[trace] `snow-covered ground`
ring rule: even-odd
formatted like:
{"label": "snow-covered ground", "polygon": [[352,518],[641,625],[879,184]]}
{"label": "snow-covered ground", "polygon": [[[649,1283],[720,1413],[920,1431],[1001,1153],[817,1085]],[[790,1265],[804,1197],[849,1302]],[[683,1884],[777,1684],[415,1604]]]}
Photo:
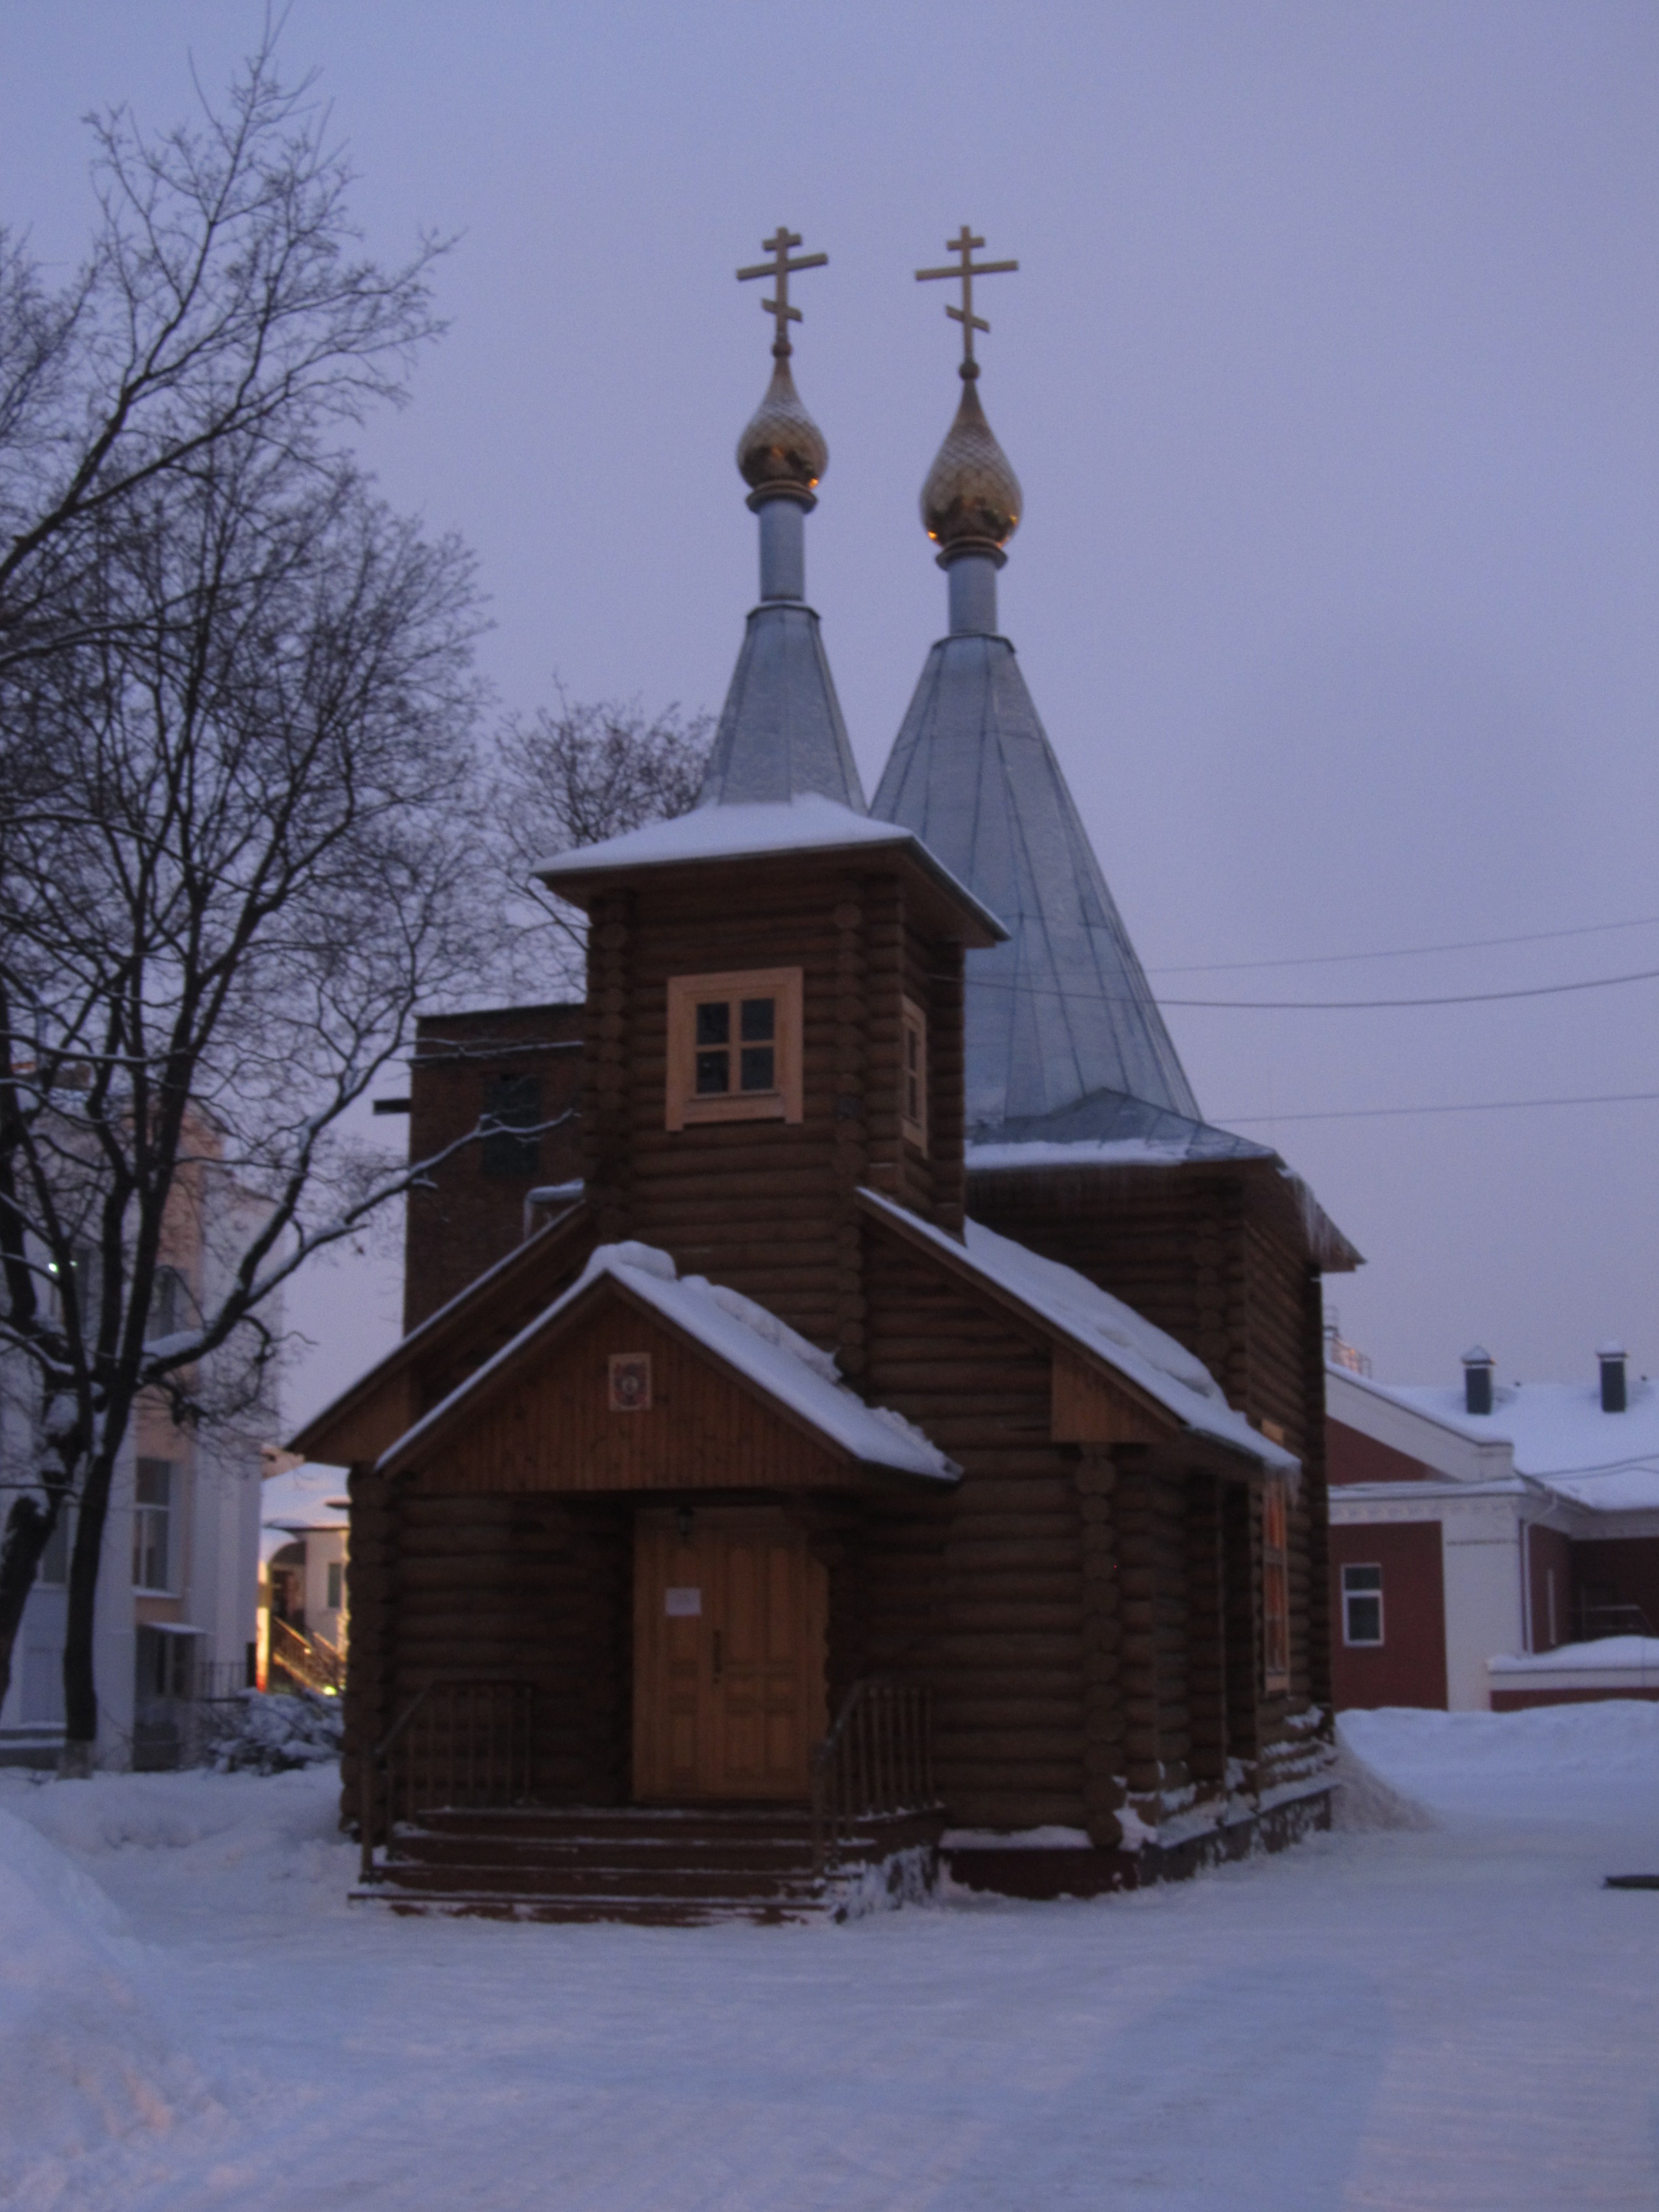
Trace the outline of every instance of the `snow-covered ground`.
{"label": "snow-covered ground", "polygon": [[1605,1891],[1604,1873],[1659,1869],[1659,1705],[1621,1703],[1492,1715],[1386,1712],[1349,1717],[1347,1740],[1392,1785],[1433,1810],[1435,1823],[1341,1833],[1182,1886],[1083,1905],[953,1904],[826,1927],[660,1930],[398,1920],[345,1907],[352,1855],[333,1832],[333,1773],[112,1778],[68,1785],[0,1777],[0,2203],[29,2212],[259,2207],[259,2212],[762,2212],[1309,2211],[1345,2206],[1452,2212],[1651,2207],[1659,2195],[1659,1892]]}

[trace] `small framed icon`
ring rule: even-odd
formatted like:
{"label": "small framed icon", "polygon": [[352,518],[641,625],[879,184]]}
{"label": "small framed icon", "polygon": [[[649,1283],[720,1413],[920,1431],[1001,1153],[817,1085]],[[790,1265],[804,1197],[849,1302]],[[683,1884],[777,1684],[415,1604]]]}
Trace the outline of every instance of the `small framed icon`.
{"label": "small framed icon", "polygon": [[631,1413],[649,1410],[652,1405],[652,1375],[651,1355],[646,1352],[609,1356],[609,1407],[611,1411]]}

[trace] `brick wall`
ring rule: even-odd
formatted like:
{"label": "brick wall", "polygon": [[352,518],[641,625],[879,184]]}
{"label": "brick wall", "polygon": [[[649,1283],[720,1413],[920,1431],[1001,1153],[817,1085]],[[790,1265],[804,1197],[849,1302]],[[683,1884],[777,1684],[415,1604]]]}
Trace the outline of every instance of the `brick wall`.
{"label": "brick wall", "polygon": [[517,1245],[524,1236],[526,1198],[532,1189],[580,1178],[581,1169],[575,1114],[581,1073],[583,1007],[580,1002],[422,1018],[410,1071],[410,1159],[428,1158],[477,1128],[485,1116],[511,1121],[526,1131],[522,1138],[509,1131],[467,1145],[433,1171],[429,1187],[410,1192],[406,1218],[404,1327],[411,1329]]}

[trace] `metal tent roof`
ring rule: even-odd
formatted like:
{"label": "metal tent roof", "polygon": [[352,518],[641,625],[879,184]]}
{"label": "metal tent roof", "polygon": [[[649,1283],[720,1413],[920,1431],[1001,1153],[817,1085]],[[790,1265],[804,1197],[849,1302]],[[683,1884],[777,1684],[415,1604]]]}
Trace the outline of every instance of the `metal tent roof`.
{"label": "metal tent roof", "polygon": [[699,807],[783,801],[807,793],[818,793],[864,815],[868,809],[825,655],[817,612],[798,601],[770,600],[751,611],[698,800]]}
{"label": "metal tent roof", "polygon": [[1103,1092],[1139,1101],[1191,1124],[1201,1121],[1199,1109],[1007,639],[965,632],[933,645],[872,804],[875,815],[908,825],[1011,930],[1006,944],[967,956],[967,1119],[971,1135],[981,1141],[1009,1122],[1031,1123]]}

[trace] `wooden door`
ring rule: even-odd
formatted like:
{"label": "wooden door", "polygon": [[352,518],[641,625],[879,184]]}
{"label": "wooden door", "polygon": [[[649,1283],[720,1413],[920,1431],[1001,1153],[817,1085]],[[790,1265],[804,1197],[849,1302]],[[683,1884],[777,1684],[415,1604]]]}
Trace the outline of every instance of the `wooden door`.
{"label": "wooden door", "polygon": [[803,1534],[776,1511],[759,1508],[695,1512],[687,1528],[674,1512],[643,1512],[635,1522],[635,1795],[649,1800],[803,1800],[809,1792],[809,1751],[824,1729],[824,1570],[808,1555]]}

